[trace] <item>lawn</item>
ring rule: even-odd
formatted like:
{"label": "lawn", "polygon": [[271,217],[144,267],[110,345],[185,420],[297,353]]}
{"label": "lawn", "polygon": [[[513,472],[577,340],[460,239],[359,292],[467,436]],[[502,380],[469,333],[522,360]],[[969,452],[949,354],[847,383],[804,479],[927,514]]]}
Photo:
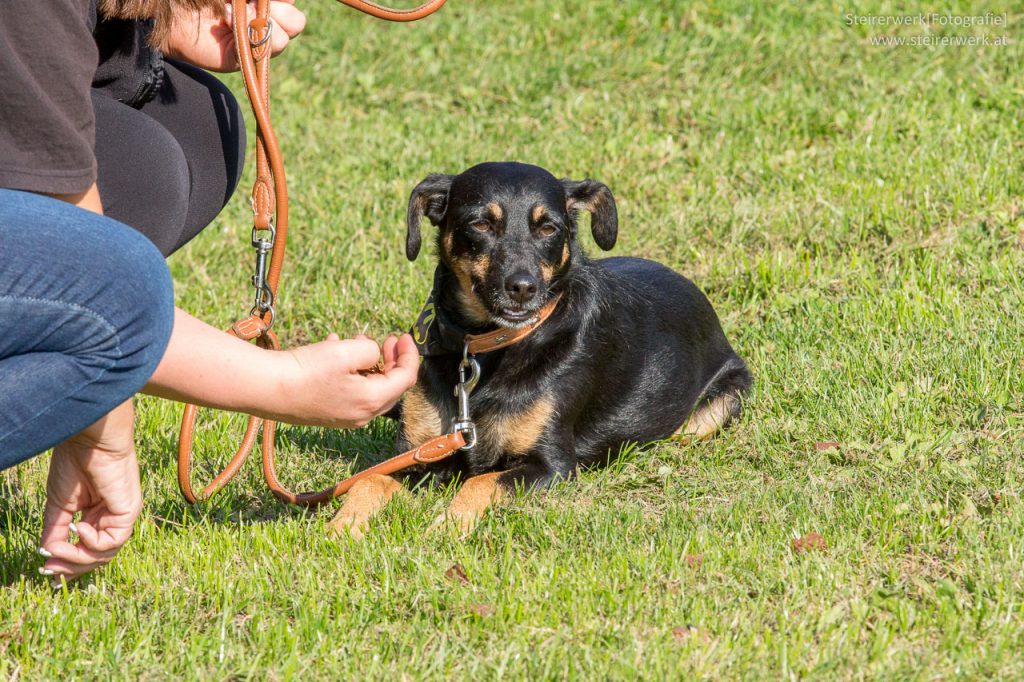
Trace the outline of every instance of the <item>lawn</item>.
{"label": "lawn", "polygon": [[[182,501],[174,479],[180,404],[139,398],[138,442],[146,504],[133,538],[114,563],[73,589],[54,591],[36,573],[46,456],[0,475],[0,675],[17,679],[777,679],[1024,678],[1024,457],[1024,140],[1023,15],[1010,2],[950,3],[956,16],[1008,12],[1006,26],[852,26],[839,6],[649,0],[451,1],[437,16],[413,26],[385,25],[323,0],[304,2],[309,29],[274,65],[274,111],[293,197],[292,230],[277,329],[286,345],[339,333],[383,335],[410,326],[430,286],[430,258],[408,263],[403,254],[405,205],[412,186],[430,172],[456,172],[479,161],[514,159],[543,165],[559,175],[607,182],[619,201],[620,239],[614,253],[653,257],[690,276],[709,294],[734,345],[756,373],[755,391],[740,422],[713,442],[688,446],[660,444],[623,453],[611,467],[500,506],[469,538],[424,532],[453,490],[424,493],[388,509],[361,542],[328,540],[322,530],[338,504],[310,512],[278,503],[266,492],[254,461],[224,493],[193,509]],[[220,327],[249,310],[251,262],[246,191],[240,191],[219,220],[170,261],[181,306]],[[389,454],[395,426],[380,420],[357,432],[281,427],[281,475],[295,488],[320,487]],[[242,421],[204,415],[197,481],[226,460]],[[872,36],[1009,36],[1009,45],[872,46]],[[939,6],[864,2],[857,15],[930,12]],[[825,547],[792,543],[808,533],[820,533]]]}

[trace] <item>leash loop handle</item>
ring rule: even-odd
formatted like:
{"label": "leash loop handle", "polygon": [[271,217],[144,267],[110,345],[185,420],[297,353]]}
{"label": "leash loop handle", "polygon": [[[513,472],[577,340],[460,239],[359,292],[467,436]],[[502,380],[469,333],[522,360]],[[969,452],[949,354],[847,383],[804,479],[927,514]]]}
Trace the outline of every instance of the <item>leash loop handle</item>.
{"label": "leash loop handle", "polygon": [[339,2],[359,11],[379,19],[395,22],[410,22],[424,18],[437,11],[445,4],[446,0],[431,0],[411,9],[397,9],[388,7],[369,0],[339,0]]}
{"label": "leash loop handle", "polygon": [[[240,70],[256,123],[256,176],[251,195],[253,215],[252,245],[257,254],[252,283],[256,291],[254,305],[249,316],[236,321],[227,331],[240,339],[256,342],[260,347],[275,351],[281,348],[272,327],[276,317],[275,305],[287,241],[288,219],[288,193],[282,157],[269,114],[269,83],[270,41],[275,26],[269,18],[270,0],[256,0],[256,18],[247,23],[247,0],[231,0],[233,9],[233,31]],[[198,406],[190,404],[185,407],[179,436],[178,481],[182,494],[189,503],[206,500],[223,488],[244,465],[262,428],[262,472],[267,485],[278,499],[292,504],[317,505],[347,492],[355,482],[374,473],[389,474],[419,463],[434,462],[449,456],[467,444],[461,431],[441,436],[346,479],[334,486],[315,492],[293,493],[280,483],[274,466],[276,422],[251,416],[239,447],[225,468],[197,493],[191,484],[191,461]],[[367,0],[340,0],[344,4],[381,19],[392,21],[414,21],[439,10],[446,0],[432,0],[410,10],[392,9]],[[260,238],[261,231],[269,231],[269,238]]]}
{"label": "leash loop handle", "polygon": [[[198,411],[198,406],[189,403],[185,408],[179,435],[178,466],[178,481],[180,490],[187,501],[191,504],[208,499],[225,486],[239,471],[247,459],[256,441],[259,430],[264,423],[261,418],[250,416],[240,445],[226,467],[196,494],[191,483],[191,471],[192,448]],[[259,317],[250,317],[235,323],[226,332],[244,340],[256,339],[257,345],[274,350],[279,350],[277,335],[264,325]],[[273,429],[273,422],[267,422]]]}

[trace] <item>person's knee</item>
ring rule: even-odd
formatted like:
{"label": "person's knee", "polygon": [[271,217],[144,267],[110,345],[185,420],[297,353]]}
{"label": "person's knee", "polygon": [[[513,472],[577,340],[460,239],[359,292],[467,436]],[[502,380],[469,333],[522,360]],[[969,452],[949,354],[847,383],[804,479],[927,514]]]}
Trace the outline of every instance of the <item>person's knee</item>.
{"label": "person's knee", "polygon": [[[164,258],[155,245],[143,234],[115,221],[96,215],[88,232],[79,233],[75,246],[86,268],[77,274],[75,304],[101,318],[114,336],[114,361],[100,381],[111,386],[111,391],[124,394],[122,400],[139,390],[154,372],[167,346],[174,318],[174,297],[172,280]],[[82,362],[86,361],[85,349],[77,349],[81,357]]]}
{"label": "person's knee", "polygon": [[149,239],[125,225],[58,200],[31,193],[0,189],[0,233],[3,237],[4,258],[0,270],[0,318],[13,322],[0,340],[0,394],[6,399],[0,419],[0,469],[41,451],[78,432],[140,390],[150,378],[163,355],[171,333],[174,313],[172,280],[162,256]]}
{"label": "person's knee", "polygon": [[229,89],[218,79],[208,73],[184,63],[167,61],[164,85],[158,98],[143,107],[142,112],[161,124],[175,139],[186,157],[190,174],[190,197],[188,214],[176,248],[182,246],[210,224],[228,202],[241,179],[245,157],[245,121],[241,108]]}
{"label": "person's knee", "polygon": [[[218,140],[222,156],[219,160],[212,156],[206,158],[206,162],[219,166],[222,162],[227,184],[222,204],[227,202],[241,178],[246,154],[246,125],[243,111],[231,90],[220,79],[201,69],[182,62],[168,62],[168,80],[177,84],[183,98],[191,104],[188,113],[196,127],[204,130],[209,136],[204,142],[212,149]],[[215,127],[209,124],[215,121]]]}
{"label": "person's knee", "polygon": [[219,129],[227,187],[221,204],[226,204],[240,182],[246,155],[246,124],[242,109],[231,91],[222,81],[199,69],[191,68],[190,75],[209,89],[209,96],[212,101]]}
{"label": "person's knee", "polygon": [[182,241],[190,205],[191,177],[187,159],[176,138],[155,120],[102,94],[93,92],[93,103],[96,114],[96,153],[98,169],[98,186],[103,201],[105,214],[142,232],[167,256]]}
{"label": "person's knee", "polygon": [[132,392],[139,390],[154,372],[166,348],[172,331],[175,309],[171,276],[161,253],[147,238],[133,231],[127,231],[121,236],[117,267],[119,275],[110,295],[111,300],[122,302],[115,312],[111,311],[110,318],[118,330],[121,357],[115,371],[120,374],[133,377],[127,381],[134,386]]}

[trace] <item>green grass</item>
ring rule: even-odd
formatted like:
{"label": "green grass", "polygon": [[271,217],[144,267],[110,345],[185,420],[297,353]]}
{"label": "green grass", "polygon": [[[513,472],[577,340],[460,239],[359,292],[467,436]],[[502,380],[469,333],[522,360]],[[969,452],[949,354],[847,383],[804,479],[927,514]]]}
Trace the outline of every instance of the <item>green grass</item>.
{"label": "green grass", "polygon": [[[712,443],[630,451],[609,468],[501,507],[469,539],[423,533],[452,491],[424,494],[387,510],[362,543],[329,541],[322,532],[335,507],[309,512],[276,503],[262,486],[255,462],[214,501],[190,510],[177,493],[174,474],[179,405],[146,398],[137,401],[146,505],[133,539],[114,563],[74,590],[54,592],[35,575],[46,457],[5,473],[0,500],[0,675],[22,679],[640,678],[1005,679],[1023,677],[1024,397],[1024,243],[1021,14],[1009,3],[952,3],[955,15],[1009,10],[1009,26],[972,29],[1012,39],[1003,47],[872,47],[869,36],[923,30],[844,25],[846,9],[644,0],[493,2],[454,0],[435,18],[413,26],[381,25],[327,1],[307,4],[308,33],[275,64],[274,115],[287,158],[294,213],[279,331],[286,345],[338,332],[383,335],[409,326],[430,286],[430,258],[409,265],[403,255],[405,201],[412,186],[429,172],[455,172],[482,160],[514,159],[540,164],[563,176],[591,176],[610,184],[620,204],[620,253],[656,257],[692,277],[709,293],[730,338],[757,374],[756,391],[740,423]],[[244,191],[217,222],[171,262],[181,306],[219,326],[248,310],[251,253]],[[323,486],[389,452],[394,427],[381,421],[359,433],[283,427],[281,473],[295,487]],[[241,421],[208,417],[199,431],[201,478],[225,460]],[[814,530],[825,536],[827,551],[794,553],[790,540]],[[938,7],[868,3],[858,14],[933,11]],[[468,585],[445,578],[455,562],[465,569]]]}

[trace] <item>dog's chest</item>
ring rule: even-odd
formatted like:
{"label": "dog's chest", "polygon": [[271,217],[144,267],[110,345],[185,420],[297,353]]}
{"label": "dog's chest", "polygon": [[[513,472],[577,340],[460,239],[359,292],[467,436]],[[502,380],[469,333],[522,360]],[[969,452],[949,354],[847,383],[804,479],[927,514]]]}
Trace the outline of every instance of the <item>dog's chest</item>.
{"label": "dog's chest", "polygon": [[[543,438],[556,414],[555,405],[550,396],[542,395],[514,403],[502,399],[491,390],[470,398],[471,419],[476,423],[478,441],[474,449],[476,457],[489,460],[507,456],[520,456],[529,454]],[[428,394],[421,383],[416,385],[406,396],[403,402],[401,430],[410,447],[415,447],[432,438],[449,432],[456,412],[456,405],[453,397]]]}

